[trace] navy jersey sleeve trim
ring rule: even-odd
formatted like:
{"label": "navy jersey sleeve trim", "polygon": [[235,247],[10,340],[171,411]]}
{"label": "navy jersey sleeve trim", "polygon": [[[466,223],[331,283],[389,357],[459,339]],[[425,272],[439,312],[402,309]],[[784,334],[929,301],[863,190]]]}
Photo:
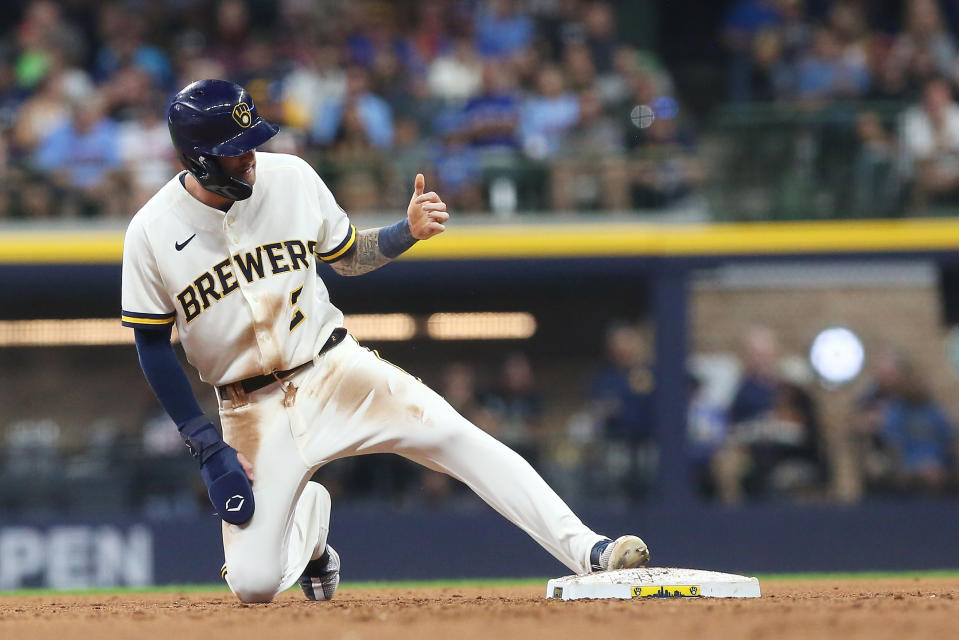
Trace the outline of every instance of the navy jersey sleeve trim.
{"label": "navy jersey sleeve trim", "polygon": [[176,318],[176,312],[165,314],[154,314],[121,310],[121,325],[137,329],[142,328],[148,329],[152,328],[167,327],[173,324]]}
{"label": "navy jersey sleeve trim", "polygon": [[325,262],[330,263],[337,261],[341,258],[352,248],[355,243],[357,234],[356,228],[351,224],[347,234],[343,241],[337,245],[334,249],[328,252],[317,254],[319,258]]}

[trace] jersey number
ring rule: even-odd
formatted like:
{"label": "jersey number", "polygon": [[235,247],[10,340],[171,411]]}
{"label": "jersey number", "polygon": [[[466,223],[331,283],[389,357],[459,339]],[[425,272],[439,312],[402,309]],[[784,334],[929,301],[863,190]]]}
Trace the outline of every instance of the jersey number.
{"label": "jersey number", "polygon": [[294,314],[290,323],[290,333],[305,319],[305,315],[303,313],[296,305],[303,288],[303,285],[290,293],[290,303],[294,310]]}

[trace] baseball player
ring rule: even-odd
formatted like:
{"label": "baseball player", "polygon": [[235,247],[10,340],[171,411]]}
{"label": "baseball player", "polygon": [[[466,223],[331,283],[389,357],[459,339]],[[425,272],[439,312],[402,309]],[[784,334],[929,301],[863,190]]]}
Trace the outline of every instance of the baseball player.
{"label": "baseball player", "polygon": [[[223,80],[202,80],[186,87],[173,98],[167,114],[171,137],[185,170],[171,180],[133,217],[125,237],[122,280],[122,323],[135,329],[136,345],[143,373],[197,461],[213,505],[222,520],[225,577],[232,591],[244,602],[266,602],[298,581],[308,599],[330,599],[338,586],[340,559],[328,542],[331,497],[322,485],[308,480],[319,467],[340,457],[392,452],[459,479],[575,573],[638,566],[650,557],[645,543],[637,536],[623,536],[614,541],[587,528],[524,459],[455,412],[444,399],[402,370],[357,343],[343,328],[343,314],[332,304],[317,265],[324,261],[342,276],[358,276],[384,266],[418,242],[442,233],[450,216],[438,194],[425,191],[423,175],[417,175],[406,217],[390,227],[357,231],[317,173],[299,157],[255,151],[279,130],[259,116],[248,92]],[[169,341],[175,323],[188,360],[216,391],[223,437],[200,409]]]}

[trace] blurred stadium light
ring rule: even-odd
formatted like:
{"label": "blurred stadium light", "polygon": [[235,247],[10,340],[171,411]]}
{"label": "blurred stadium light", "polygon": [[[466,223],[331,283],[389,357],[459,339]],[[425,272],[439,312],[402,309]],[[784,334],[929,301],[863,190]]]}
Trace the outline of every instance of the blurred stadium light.
{"label": "blurred stadium light", "polygon": [[[419,330],[417,319],[406,313],[382,314],[346,314],[344,322],[350,333],[360,341],[404,341],[416,337],[427,337],[438,340],[485,340],[530,338],[536,331],[536,322],[532,314],[523,312],[485,312],[481,313],[435,313],[425,320],[426,332]],[[86,318],[82,319],[40,319],[0,321],[0,347],[82,346],[96,346],[133,344],[134,333],[120,324],[116,318]],[[178,342],[178,335],[174,326],[173,342]]]}
{"label": "blurred stadium light", "polygon": [[844,327],[830,327],[820,332],[815,338],[812,343],[809,356],[811,364],[816,372],[828,385],[840,385],[851,381],[857,377],[862,370],[865,359],[865,351],[861,340],[854,332]]}
{"label": "blurred stadium light", "polygon": [[505,313],[481,312],[483,313],[435,313],[427,321],[428,333],[432,338],[440,340],[511,339],[528,339],[536,332],[536,322],[532,314],[523,312]]}

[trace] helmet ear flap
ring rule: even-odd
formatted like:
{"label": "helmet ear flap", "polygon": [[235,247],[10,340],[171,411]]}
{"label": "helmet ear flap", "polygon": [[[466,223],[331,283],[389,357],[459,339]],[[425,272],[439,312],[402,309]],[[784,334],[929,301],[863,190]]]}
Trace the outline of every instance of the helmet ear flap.
{"label": "helmet ear flap", "polygon": [[252,196],[252,185],[247,182],[230,176],[225,173],[218,158],[199,154],[193,164],[198,169],[191,172],[200,184],[206,189],[228,199],[236,201],[244,200]]}
{"label": "helmet ear flap", "polygon": [[182,152],[178,152],[178,157],[183,167],[188,171],[202,184],[210,179],[211,173],[208,160],[202,155],[195,159]]}
{"label": "helmet ear flap", "polygon": [[200,170],[200,174],[195,176],[201,184],[205,184],[215,177],[223,175],[217,160],[201,154],[197,156],[196,164]]}

